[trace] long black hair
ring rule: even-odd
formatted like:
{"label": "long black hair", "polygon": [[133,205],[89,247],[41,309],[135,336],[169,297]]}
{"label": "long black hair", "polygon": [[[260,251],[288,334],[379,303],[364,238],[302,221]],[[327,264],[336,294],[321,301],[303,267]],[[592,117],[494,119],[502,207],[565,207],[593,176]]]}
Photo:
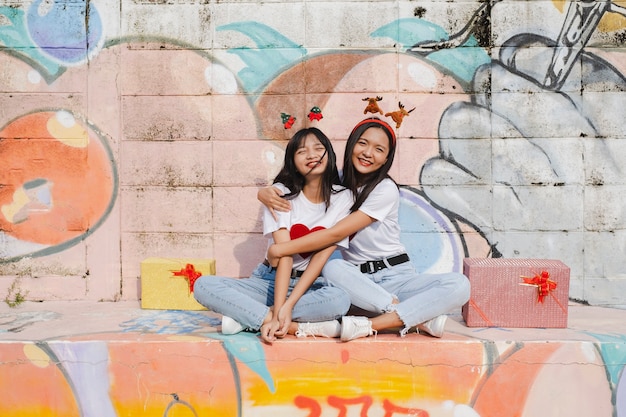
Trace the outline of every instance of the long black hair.
{"label": "long black hair", "polygon": [[[354,127],[347,141],[344,157],[343,172],[343,184],[347,189],[351,190],[356,197],[355,202],[351,208],[352,212],[357,211],[372,191],[383,179],[388,178],[395,182],[388,174],[394,159],[396,147],[396,137],[394,132],[390,125],[379,119],[374,117],[363,120]],[[384,131],[389,140],[389,151],[386,162],[376,171],[366,175],[360,174],[356,169],[352,161],[352,153],[357,142],[368,128],[378,128]]]}
{"label": "long black hair", "polygon": [[322,176],[321,187],[321,193],[327,208],[329,207],[331,194],[335,192],[334,185],[342,186],[336,165],[336,156],[329,138],[319,129],[312,127],[302,129],[296,132],[289,141],[285,150],[284,163],[282,169],[274,179],[273,183],[283,183],[291,192],[283,197],[287,199],[293,199],[301,192],[305,184],[306,178],[297,170],[294,159],[297,150],[302,147],[304,142],[309,135],[314,135],[325,148],[325,152],[321,159],[328,158],[326,167]]}

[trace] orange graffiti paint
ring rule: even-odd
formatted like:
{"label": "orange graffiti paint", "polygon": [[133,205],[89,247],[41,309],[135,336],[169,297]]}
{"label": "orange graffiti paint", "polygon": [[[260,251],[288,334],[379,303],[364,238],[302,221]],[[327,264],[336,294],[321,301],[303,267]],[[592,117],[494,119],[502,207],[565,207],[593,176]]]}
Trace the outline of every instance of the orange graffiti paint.
{"label": "orange graffiti paint", "polygon": [[4,166],[0,174],[0,228],[15,238],[30,242],[48,245],[56,245],[87,233],[105,213],[114,193],[114,175],[111,161],[104,145],[96,135],[66,111],[33,113],[22,117],[8,124],[0,133],[0,156]]}

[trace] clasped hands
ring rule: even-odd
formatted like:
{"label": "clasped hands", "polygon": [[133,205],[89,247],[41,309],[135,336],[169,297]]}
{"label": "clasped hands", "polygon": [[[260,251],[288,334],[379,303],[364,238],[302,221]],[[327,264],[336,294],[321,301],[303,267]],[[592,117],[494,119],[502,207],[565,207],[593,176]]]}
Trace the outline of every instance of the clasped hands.
{"label": "clasped hands", "polygon": [[286,336],[292,321],[292,308],[284,304],[277,312],[274,312],[270,321],[262,325],[260,331],[262,340],[267,343],[271,344],[278,339]]}

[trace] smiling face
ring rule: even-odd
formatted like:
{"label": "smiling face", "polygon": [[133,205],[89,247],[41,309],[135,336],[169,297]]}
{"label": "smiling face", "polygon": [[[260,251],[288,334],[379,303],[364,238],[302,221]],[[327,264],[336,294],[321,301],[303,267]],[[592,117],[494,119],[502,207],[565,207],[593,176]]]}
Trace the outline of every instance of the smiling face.
{"label": "smiling face", "polygon": [[300,174],[309,178],[313,175],[321,176],[324,172],[328,163],[328,159],[326,156],[326,149],[324,146],[316,136],[309,133],[301,143],[294,156],[294,162],[297,169]]}
{"label": "smiling face", "polygon": [[352,163],[360,175],[367,175],[376,172],[385,164],[388,158],[390,148],[389,139],[383,130],[379,128],[367,128],[356,142],[352,151]]}

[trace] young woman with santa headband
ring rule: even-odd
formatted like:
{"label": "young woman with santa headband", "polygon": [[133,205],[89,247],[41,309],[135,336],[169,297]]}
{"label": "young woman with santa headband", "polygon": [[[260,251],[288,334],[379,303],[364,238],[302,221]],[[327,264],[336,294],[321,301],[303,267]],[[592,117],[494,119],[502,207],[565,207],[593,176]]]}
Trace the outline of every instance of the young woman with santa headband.
{"label": "young woman with santa headband", "polygon": [[[341,250],[342,258],[329,259],[321,273],[330,285],[341,288],[349,294],[353,305],[373,314],[373,317],[359,316],[343,316],[341,322],[341,340],[346,341],[375,334],[382,329],[402,327],[399,335],[404,336],[415,326],[420,331],[435,337],[443,335],[448,312],[463,305],[469,300],[470,288],[468,279],[461,273],[419,274],[410,260],[400,239],[400,230],[398,215],[400,198],[398,186],[388,173],[392,165],[396,147],[396,135],[388,123],[376,118],[368,118],[357,124],[352,131],[346,144],[343,168],[343,185],[354,193],[355,199],[348,216],[330,228],[312,233],[297,239],[272,245],[267,253],[271,264],[283,257],[302,252],[320,250],[350,236],[349,248]],[[281,198],[281,193],[275,188],[267,187],[259,191],[258,199],[273,210],[281,211],[289,210],[289,204]]]}

